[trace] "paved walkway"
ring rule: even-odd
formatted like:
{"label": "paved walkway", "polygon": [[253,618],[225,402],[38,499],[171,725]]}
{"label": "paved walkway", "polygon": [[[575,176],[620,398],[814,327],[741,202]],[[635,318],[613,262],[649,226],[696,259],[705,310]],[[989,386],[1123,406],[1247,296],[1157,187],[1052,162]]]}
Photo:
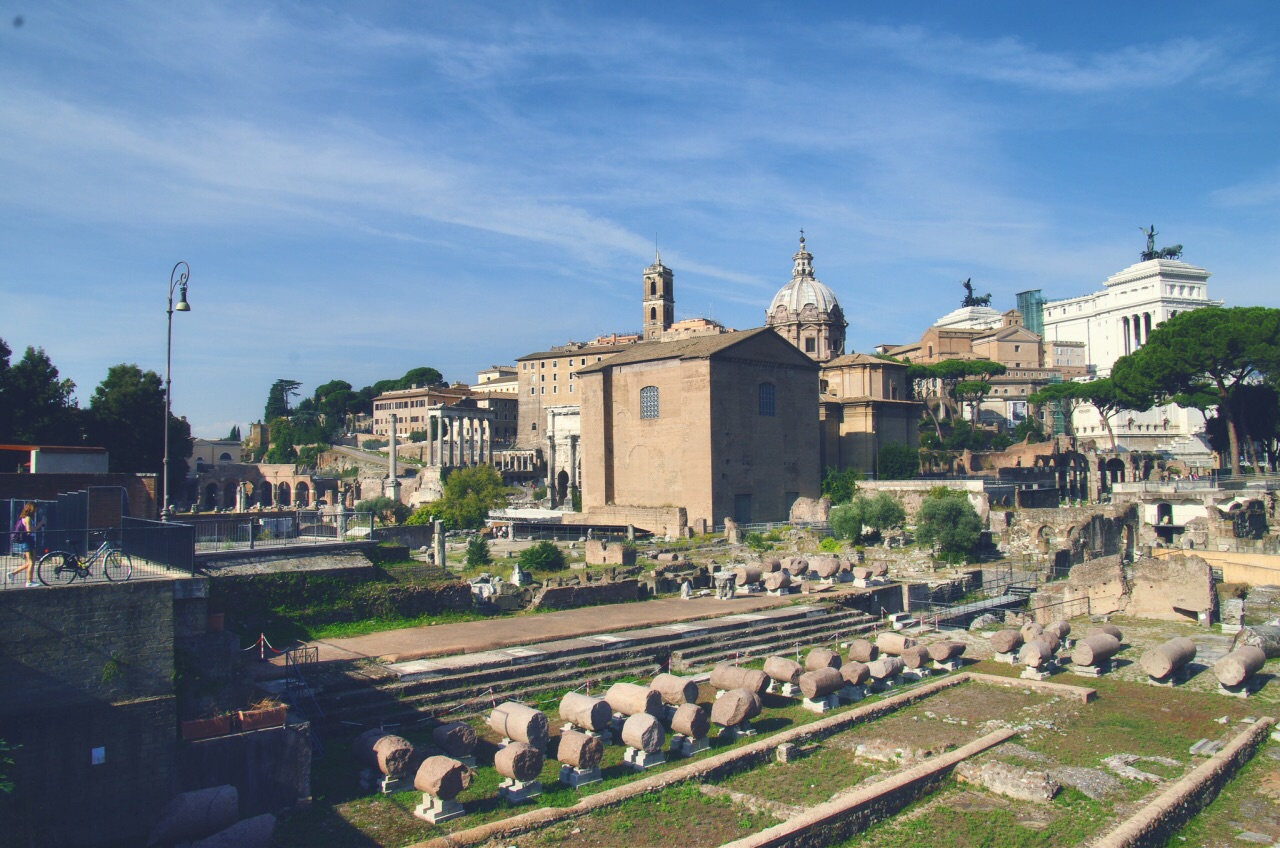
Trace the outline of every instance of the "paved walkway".
{"label": "paved walkway", "polygon": [[830,594],[797,594],[779,597],[764,595],[740,596],[729,602],[707,597],[689,599],[671,598],[545,613],[497,617],[480,621],[434,625],[387,631],[355,637],[314,641],[307,645],[319,647],[319,661],[377,658],[385,662],[399,662],[430,657],[479,652],[499,648],[627,629],[735,614],[811,600]]}

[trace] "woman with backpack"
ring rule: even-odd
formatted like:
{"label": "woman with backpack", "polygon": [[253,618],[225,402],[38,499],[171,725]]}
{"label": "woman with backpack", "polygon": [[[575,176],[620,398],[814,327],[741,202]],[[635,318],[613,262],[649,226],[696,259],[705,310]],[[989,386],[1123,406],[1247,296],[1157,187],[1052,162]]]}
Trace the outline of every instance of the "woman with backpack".
{"label": "woman with backpack", "polygon": [[39,586],[35,579],[36,573],[33,549],[35,543],[34,532],[38,527],[36,520],[36,508],[34,503],[28,502],[24,507],[11,533],[10,541],[11,552],[24,554],[24,565],[6,576],[6,583],[18,582],[15,578],[20,574],[25,573],[25,586],[29,588]]}

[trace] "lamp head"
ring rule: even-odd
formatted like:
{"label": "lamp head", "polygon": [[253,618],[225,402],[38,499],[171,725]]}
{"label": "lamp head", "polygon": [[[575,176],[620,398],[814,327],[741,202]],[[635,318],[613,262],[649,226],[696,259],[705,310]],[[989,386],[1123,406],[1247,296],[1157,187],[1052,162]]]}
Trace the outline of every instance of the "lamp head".
{"label": "lamp head", "polygon": [[191,308],[187,300],[187,287],[184,283],[181,287],[180,292],[179,302],[174,305],[174,310],[180,312],[189,312]]}

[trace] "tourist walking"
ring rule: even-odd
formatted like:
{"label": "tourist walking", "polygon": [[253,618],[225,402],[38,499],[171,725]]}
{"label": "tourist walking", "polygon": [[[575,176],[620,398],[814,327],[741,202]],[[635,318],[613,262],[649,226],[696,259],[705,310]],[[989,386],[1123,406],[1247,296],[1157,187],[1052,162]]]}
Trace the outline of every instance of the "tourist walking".
{"label": "tourist walking", "polygon": [[10,536],[10,548],[12,553],[23,553],[24,563],[22,567],[6,575],[6,583],[20,582],[18,575],[25,574],[25,587],[37,587],[34,554],[35,537],[34,532],[42,526],[42,522],[37,522],[35,503],[28,502],[23,508]]}

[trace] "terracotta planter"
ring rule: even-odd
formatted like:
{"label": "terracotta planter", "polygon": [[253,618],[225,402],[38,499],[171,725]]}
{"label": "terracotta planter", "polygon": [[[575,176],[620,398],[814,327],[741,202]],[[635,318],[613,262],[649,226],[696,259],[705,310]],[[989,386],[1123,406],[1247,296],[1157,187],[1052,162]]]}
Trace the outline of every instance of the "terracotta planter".
{"label": "terracotta planter", "polygon": [[238,712],[240,729],[244,731],[281,726],[285,725],[286,707],[282,705],[270,708]]}
{"label": "terracotta planter", "polygon": [[183,739],[191,741],[226,735],[231,731],[231,715],[225,715],[206,719],[189,720],[181,722],[181,732]]}
{"label": "terracotta planter", "polygon": [[214,633],[223,631],[224,627],[224,613],[209,613],[207,616],[207,632]]}

